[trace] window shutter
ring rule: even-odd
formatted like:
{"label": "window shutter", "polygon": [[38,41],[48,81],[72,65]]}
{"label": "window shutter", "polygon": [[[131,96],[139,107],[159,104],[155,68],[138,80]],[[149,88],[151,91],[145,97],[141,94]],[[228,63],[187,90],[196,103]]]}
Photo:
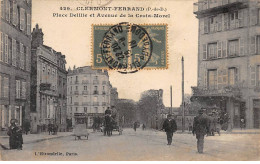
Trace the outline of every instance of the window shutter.
{"label": "window shutter", "polygon": [[227,85],[228,81],[228,70],[227,69],[223,69],[222,72],[222,76],[223,78],[222,83],[223,85]]}
{"label": "window shutter", "polygon": [[241,38],[239,40],[239,48],[240,46],[239,50],[239,54],[240,56],[244,56],[244,40],[245,39]]}
{"label": "window shutter", "polygon": [[24,31],[24,30],[25,26],[24,28],[25,24],[25,10],[22,8],[20,8],[20,30]]}
{"label": "window shutter", "polygon": [[217,57],[220,58],[222,58],[222,42],[220,40],[217,44],[218,49],[217,53]]}
{"label": "window shutter", "polygon": [[16,80],[16,98],[20,98],[20,80]]}
{"label": "window shutter", "polygon": [[250,13],[250,25],[256,25],[257,23],[257,9],[252,9]]}
{"label": "window shutter", "polygon": [[244,26],[243,15],[243,10],[239,10],[238,13],[238,27],[243,27]]}
{"label": "window shutter", "polygon": [[256,54],[256,39],[257,37],[256,36],[252,36],[250,39],[250,54]]}
{"label": "window shutter", "polygon": [[206,60],[207,58],[207,44],[203,44],[203,60]]}
{"label": "window shutter", "polygon": [[228,30],[229,28],[229,14],[228,13],[224,13],[224,17],[223,22],[224,20],[223,26],[224,24],[224,30]]}
{"label": "window shutter", "polygon": [[204,18],[204,33],[208,33],[209,31],[209,18]]}
{"label": "window shutter", "polygon": [[251,84],[252,86],[256,86],[256,67],[255,66],[251,66]]}
{"label": "window shutter", "polygon": [[218,89],[222,89],[222,71],[223,70],[219,69],[217,71],[217,76],[218,78],[217,79]]}
{"label": "window shutter", "polygon": [[31,18],[30,14],[27,14],[27,35],[30,35],[31,33]]}
{"label": "window shutter", "polygon": [[24,47],[22,43],[20,43],[20,68],[23,69],[24,69]]}
{"label": "window shutter", "polygon": [[243,25],[244,27],[248,26],[248,21],[249,23],[248,18],[249,20],[248,11],[247,9],[244,9],[243,12]]}
{"label": "window shutter", "polygon": [[204,88],[207,89],[208,87],[208,73],[207,69],[205,69],[204,74]]}
{"label": "window shutter", "polygon": [[16,66],[16,40],[14,39],[12,39],[12,65],[15,66]]}
{"label": "window shutter", "polygon": [[4,35],[1,31],[0,34],[0,45],[1,43],[0,48],[0,61],[3,61],[4,59]]}
{"label": "window shutter", "polygon": [[9,23],[10,21],[10,1],[8,0],[5,1],[6,5],[6,9],[5,7],[6,13],[5,16],[6,14],[6,19]]}
{"label": "window shutter", "polygon": [[240,72],[239,74],[240,69],[239,68],[235,68],[235,84],[237,84],[240,80]]}
{"label": "window shutter", "polygon": [[8,63],[9,56],[8,55],[8,35],[5,35],[5,63]]}
{"label": "window shutter", "polygon": [[217,31],[221,31],[222,29],[222,19],[223,15],[222,17],[223,14],[219,14],[217,17]]}
{"label": "window shutter", "polygon": [[24,99],[26,98],[26,82],[22,82],[21,94],[21,98]]}
{"label": "window shutter", "polygon": [[30,71],[30,65],[31,67],[30,62],[30,51],[29,47],[26,47],[26,70],[29,71]]}
{"label": "window shutter", "polygon": [[223,41],[222,44],[222,56],[223,58],[227,57],[227,41]]}
{"label": "window shutter", "polygon": [[200,34],[204,34],[204,19],[202,17],[200,20]]}
{"label": "window shutter", "polygon": [[13,3],[13,17],[12,21],[13,25],[15,25],[16,27],[17,23],[17,4],[14,0]]}
{"label": "window shutter", "polygon": [[4,77],[4,97],[9,97],[9,78],[8,77]]}

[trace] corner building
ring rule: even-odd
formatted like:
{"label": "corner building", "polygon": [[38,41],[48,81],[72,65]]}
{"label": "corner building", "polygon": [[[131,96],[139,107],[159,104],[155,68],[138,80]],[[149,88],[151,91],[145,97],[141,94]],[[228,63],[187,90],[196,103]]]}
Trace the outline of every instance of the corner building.
{"label": "corner building", "polygon": [[245,118],[246,128],[260,128],[260,4],[258,0],[200,0],[194,4],[194,13],[199,21],[198,52],[198,78],[197,87],[192,87],[193,91],[192,101],[200,102],[204,106],[210,108],[217,108],[223,112],[227,112],[230,117],[229,128],[240,128],[240,119]]}
{"label": "corner building", "polygon": [[66,131],[66,99],[67,91],[66,93],[67,79],[67,72],[65,66],[66,62],[65,57],[61,52],[56,51],[50,47],[43,44],[43,37],[44,35],[41,28],[40,29],[38,23],[32,32],[32,47],[31,52],[32,56],[31,63],[31,110],[32,126],[31,128],[33,133],[39,133],[47,130],[48,123],[58,125],[60,131]]}
{"label": "corner building", "polygon": [[24,126],[23,125],[25,121],[30,121],[30,82],[31,60],[30,62],[31,56],[31,0],[1,0],[1,4],[0,41],[0,120],[0,127],[1,131],[7,129],[10,124],[10,119],[17,119],[20,126]]}
{"label": "corner building", "polygon": [[94,117],[100,117],[104,116],[104,113],[108,106],[110,108],[110,91],[112,86],[109,81],[109,76],[107,71],[99,70],[92,70],[90,66],[86,66],[82,67],[75,68],[74,66],[73,70],[68,69],[67,84],[67,91],[68,95],[67,100],[67,111],[68,119],[72,119],[72,125],[75,125],[74,115],[85,113],[87,117],[87,126],[88,128],[92,127],[93,123]]}

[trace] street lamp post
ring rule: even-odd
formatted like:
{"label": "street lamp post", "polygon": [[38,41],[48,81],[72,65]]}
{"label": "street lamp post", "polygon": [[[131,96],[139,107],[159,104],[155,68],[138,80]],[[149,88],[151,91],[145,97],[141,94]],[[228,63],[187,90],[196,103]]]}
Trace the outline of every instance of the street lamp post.
{"label": "street lamp post", "polygon": [[182,132],[184,132],[185,126],[185,120],[184,105],[184,60],[183,55],[181,60],[182,62]]}

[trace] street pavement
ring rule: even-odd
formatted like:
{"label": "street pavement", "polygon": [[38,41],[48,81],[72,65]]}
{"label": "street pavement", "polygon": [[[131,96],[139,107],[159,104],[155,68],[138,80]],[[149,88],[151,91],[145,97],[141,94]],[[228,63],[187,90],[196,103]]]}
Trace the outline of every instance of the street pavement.
{"label": "street pavement", "polygon": [[175,133],[173,137],[173,145],[169,146],[167,145],[166,136],[164,132],[152,130],[143,131],[138,128],[136,132],[132,129],[124,129],[123,135],[119,135],[118,132],[113,132],[113,137],[103,136],[101,132],[91,133],[88,140],[83,137],[83,140],[75,140],[74,136],[68,135],[61,137],[44,140],[40,142],[26,143],[23,146],[23,150],[1,150],[1,156],[2,160],[67,160],[108,161],[121,160],[125,161],[138,160],[144,161],[145,160],[162,160],[169,161],[173,160],[178,161],[205,161],[212,160],[216,161],[221,160],[227,161],[248,160],[259,160],[260,137],[260,133],[242,134],[233,133],[235,134],[224,133],[220,135],[205,137],[204,150],[204,154],[197,153],[196,142],[196,137],[188,133]]}

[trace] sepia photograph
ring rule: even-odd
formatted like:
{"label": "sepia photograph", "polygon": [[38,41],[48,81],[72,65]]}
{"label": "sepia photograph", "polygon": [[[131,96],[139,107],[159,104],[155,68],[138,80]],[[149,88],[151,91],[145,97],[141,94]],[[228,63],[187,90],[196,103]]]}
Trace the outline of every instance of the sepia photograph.
{"label": "sepia photograph", "polygon": [[1,0],[0,37],[0,161],[7,161],[190,161],[260,161],[260,0]]}

